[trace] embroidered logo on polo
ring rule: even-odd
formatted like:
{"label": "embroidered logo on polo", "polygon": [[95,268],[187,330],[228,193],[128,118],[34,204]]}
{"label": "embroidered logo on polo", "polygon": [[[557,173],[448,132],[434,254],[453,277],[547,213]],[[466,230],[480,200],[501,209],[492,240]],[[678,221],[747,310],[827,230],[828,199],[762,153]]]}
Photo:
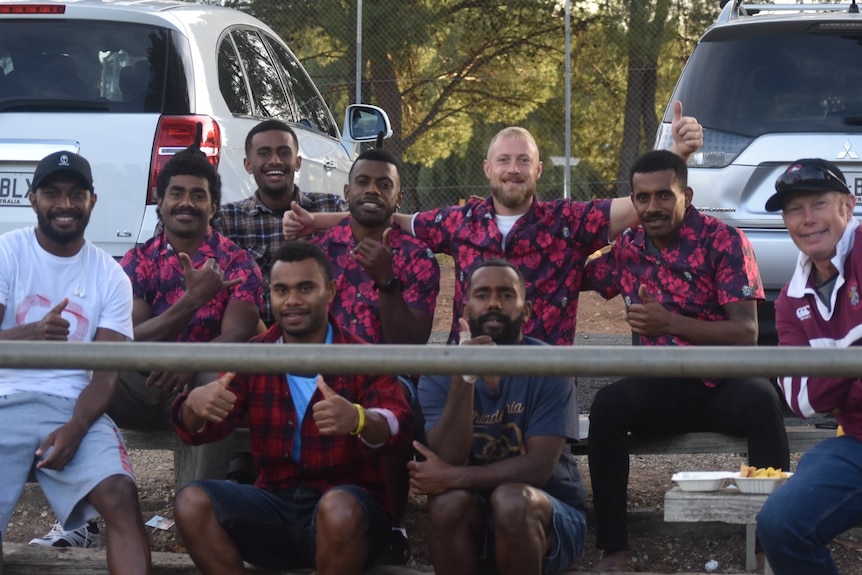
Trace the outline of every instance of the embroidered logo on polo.
{"label": "embroidered logo on polo", "polygon": [[848,291],[848,296],[852,307],[858,307],[860,303],[860,297],[858,287],[858,285],[854,283],[849,286]]}
{"label": "embroidered logo on polo", "polygon": [[811,318],[811,311],[809,305],[799,306],[796,311],[796,315],[799,320],[803,321],[807,320]]}

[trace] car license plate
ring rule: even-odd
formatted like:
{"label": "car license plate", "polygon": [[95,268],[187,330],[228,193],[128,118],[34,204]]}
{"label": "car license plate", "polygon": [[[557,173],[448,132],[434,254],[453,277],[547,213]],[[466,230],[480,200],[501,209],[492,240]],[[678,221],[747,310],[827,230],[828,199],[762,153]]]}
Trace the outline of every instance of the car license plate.
{"label": "car license plate", "polygon": [[29,208],[30,204],[27,198],[30,184],[32,177],[32,173],[8,172],[0,172],[0,206],[25,206]]}

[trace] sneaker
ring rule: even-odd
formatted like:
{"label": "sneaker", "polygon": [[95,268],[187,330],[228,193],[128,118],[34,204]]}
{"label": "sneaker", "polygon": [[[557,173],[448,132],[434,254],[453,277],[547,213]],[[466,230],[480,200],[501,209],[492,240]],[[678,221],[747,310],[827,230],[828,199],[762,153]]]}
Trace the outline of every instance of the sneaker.
{"label": "sneaker", "polygon": [[54,524],[49,532],[42,537],[32,539],[28,544],[49,547],[68,547],[91,548],[99,547],[101,543],[101,536],[98,525],[94,522],[89,522],[83,526],[75,530],[69,531],[64,530],[59,521]]}
{"label": "sneaker", "polygon": [[379,564],[388,565],[404,565],[408,564],[412,556],[406,531],[402,528],[392,528],[390,537],[389,546],[387,550],[383,552],[378,562]]}

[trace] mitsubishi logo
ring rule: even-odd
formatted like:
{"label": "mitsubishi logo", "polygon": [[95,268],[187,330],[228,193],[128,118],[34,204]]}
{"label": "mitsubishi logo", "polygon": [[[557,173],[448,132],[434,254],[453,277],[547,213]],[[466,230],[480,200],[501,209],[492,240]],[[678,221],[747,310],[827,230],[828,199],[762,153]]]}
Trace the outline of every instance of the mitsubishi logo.
{"label": "mitsubishi logo", "polygon": [[849,140],[845,140],[843,146],[844,150],[837,155],[836,159],[842,160],[847,158],[852,159],[859,159],[858,154],[851,150],[852,145]]}

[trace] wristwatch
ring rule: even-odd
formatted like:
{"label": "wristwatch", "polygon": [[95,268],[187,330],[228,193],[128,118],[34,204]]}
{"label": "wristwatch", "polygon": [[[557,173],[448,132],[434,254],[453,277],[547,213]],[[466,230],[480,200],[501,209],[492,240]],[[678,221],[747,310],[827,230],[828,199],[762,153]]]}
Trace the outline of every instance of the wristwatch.
{"label": "wristwatch", "polygon": [[389,280],[382,284],[378,284],[375,282],[375,286],[380,292],[387,293],[393,293],[397,289],[401,288],[402,284],[397,276],[393,275]]}

